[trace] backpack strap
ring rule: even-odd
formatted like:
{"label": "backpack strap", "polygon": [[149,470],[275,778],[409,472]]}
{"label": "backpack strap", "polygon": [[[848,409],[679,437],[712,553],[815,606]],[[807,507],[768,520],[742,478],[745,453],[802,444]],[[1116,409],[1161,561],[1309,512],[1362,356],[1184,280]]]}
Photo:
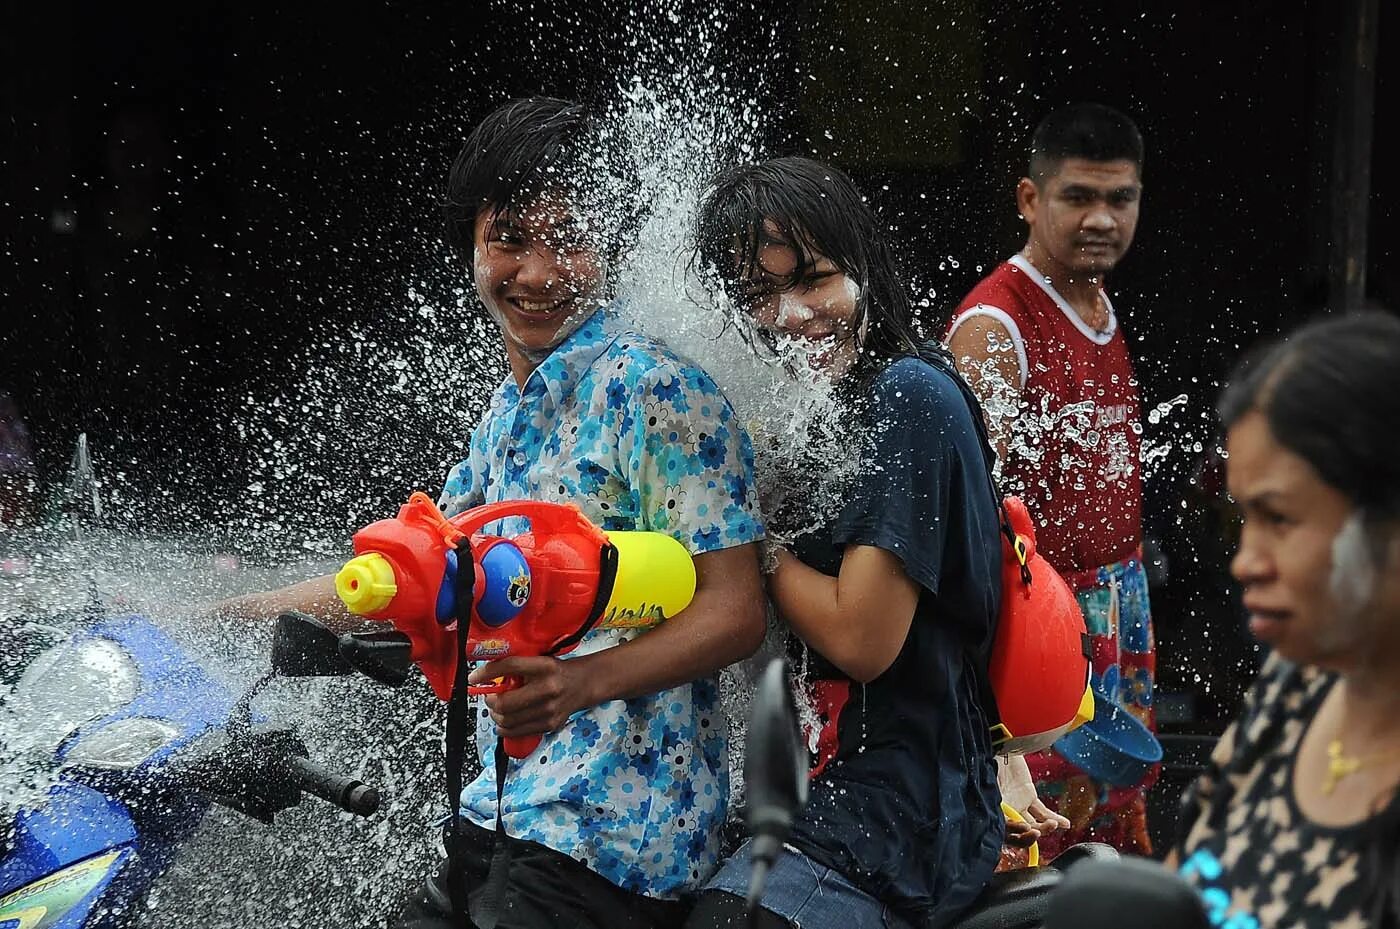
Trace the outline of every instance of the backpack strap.
{"label": "backpack strap", "polygon": [[976,432],[983,451],[985,471],[994,502],[998,510],[999,527],[1007,545],[1019,561],[1021,582],[1028,587],[1032,582],[1032,576],[1027,563],[1027,548],[1025,543],[1015,532],[1011,524],[1004,497],[996,481],[994,470],[997,457],[986,426],[984,410],[978,398],[956,367],[950,354],[940,346],[924,344],[918,357],[946,373],[958,388],[969,408]]}

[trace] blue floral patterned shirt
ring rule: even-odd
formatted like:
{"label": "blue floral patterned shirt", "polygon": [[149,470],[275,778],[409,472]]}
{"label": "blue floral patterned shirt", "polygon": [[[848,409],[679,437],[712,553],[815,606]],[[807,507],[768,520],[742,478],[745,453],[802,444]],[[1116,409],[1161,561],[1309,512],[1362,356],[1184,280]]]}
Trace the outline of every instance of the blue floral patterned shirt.
{"label": "blue floral patterned shirt", "polygon": [[[440,502],[449,516],[490,501],[530,499],[577,503],[587,517],[607,530],[654,530],[669,533],[696,555],[761,539],[750,442],[729,404],[707,374],[650,339],[627,330],[610,308],[592,316],[529,375],[523,390],[508,376],[472,436],[469,457],[450,471]],[[717,680],[711,677],[649,696],[610,702],[576,714],[525,760],[511,760],[503,800],[503,820],[508,833],[568,854],[621,887],[648,896],[671,898],[696,887],[714,871],[728,794],[727,726],[719,704]],[[477,716],[477,750],[485,770],[462,792],[463,815],[480,826],[494,828],[496,809],[494,761],[495,726],[482,705]],[[602,650],[637,634],[636,630],[598,628],[586,636],[570,657]],[[487,529],[509,535],[522,527],[495,524]]]}

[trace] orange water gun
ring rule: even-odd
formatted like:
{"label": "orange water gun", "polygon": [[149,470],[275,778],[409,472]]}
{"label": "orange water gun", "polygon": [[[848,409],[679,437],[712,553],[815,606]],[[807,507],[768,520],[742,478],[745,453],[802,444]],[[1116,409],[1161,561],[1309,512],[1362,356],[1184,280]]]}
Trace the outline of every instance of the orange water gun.
{"label": "orange water gun", "polygon": [[[353,614],[391,623],[411,641],[411,655],[440,699],[449,701],[457,675],[459,650],[470,663],[523,655],[560,655],[569,652],[594,628],[650,628],[683,609],[693,597],[696,580],[692,556],[679,542],[662,533],[638,531],[605,532],[587,520],[575,505],[534,501],[510,501],[476,507],[448,519],[425,493],[414,493],[395,517],[371,524],[352,536],[355,555],[335,576],[337,594]],[[488,523],[519,516],[529,522],[529,532],[509,538],[483,534]],[[504,740],[508,755],[525,758],[539,744],[540,736]],[[520,685],[514,677],[468,688],[471,695],[502,692]],[[458,623],[468,622],[465,644],[458,641]]]}

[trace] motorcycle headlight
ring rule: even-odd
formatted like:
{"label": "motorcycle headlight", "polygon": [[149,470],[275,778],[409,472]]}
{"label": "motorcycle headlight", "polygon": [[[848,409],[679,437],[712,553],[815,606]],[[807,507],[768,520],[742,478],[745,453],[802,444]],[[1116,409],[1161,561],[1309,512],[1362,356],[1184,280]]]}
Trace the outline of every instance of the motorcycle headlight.
{"label": "motorcycle headlight", "polygon": [[119,644],[106,638],[93,637],[74,640],[47,650],[34,660],[16,683],[9,707],[31,732],[43,732],[55,745],[75,729],[88,721],[114,713],[133,701],[139,693],[140,672],[135,662]]}
{"label": "motorcycle headlight", "polygon": [[141,717],[132,717],[114,721],[83,736],[69,748],[64,758],[64,764],[119,770],[129,770],[141,764],[155,752],[180,735],[181,729],[165,721]]}

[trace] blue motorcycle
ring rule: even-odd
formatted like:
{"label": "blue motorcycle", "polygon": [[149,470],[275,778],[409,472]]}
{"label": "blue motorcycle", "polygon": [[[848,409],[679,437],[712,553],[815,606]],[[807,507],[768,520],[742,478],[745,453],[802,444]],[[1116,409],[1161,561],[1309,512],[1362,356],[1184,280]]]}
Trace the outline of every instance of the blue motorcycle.
{"label": "blue motorcycle", "polygon": [[213,679],[154,624],[140,615],[109,617],[94,613],[80,621],[77,633],[37,655],[20,676],[10,695],[24,719],[60,730],[54,757],[55,776],[38,799],[19,810],[0,838],[0,929],[109,929],[126,923],[155,878],[169,865],[178,847],[214,802],[265,822],[312,794],[355,814],[369,816],[379,808],[379,792],[354,779],[329,772],[308,759],[305,746],[293,729],[265,724],[252,710],[253,699],[276,675],[301,676],[324,673],[305,661],[307,636],[334,637],[311,619],[290,613],[279,620],[272,649],[272,670],[240,696]]}

